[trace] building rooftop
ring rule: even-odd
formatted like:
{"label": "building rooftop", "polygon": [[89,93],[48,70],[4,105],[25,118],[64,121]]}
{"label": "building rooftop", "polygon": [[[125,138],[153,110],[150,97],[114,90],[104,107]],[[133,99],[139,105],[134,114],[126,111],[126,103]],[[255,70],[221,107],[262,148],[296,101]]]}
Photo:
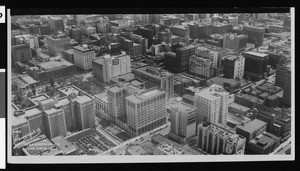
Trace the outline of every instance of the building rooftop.
{"label": "building rooftop", "polygon": [[253,51],[246,51],[248,52],[243,52],[243,54],[247,54],[255,56],[264,58],[264,57],[268,56],[268,54],[260,53]]}
{"label": "building rooftop", "polygon": [[215,95],[216,91],[218,94],[222,93],[220,94],[229,93],[225,91],[221,86],[215,84],[211,85],[212,86],[199,90],[201,91],[195,92],[195,96],[199,96],[209,99],[219,99],[218,95]]}
{"label": "building rooftop", "polygon": [[258,119],[256,119],[252,120],[251,122],[249,122],[243,126],[239,126],[240,128],[250,133],[252,133],[266,125],[267,125],[267,123],[262,121]]}
{"label": "building rooftop", "polygon": [[181,113],[184,113],[185,114],[192,111],[196,110],[196,107],[193,106],[183,102],[179,102],[175,100],[171,101],[171,100],[167,103],[166,107],[177,111]]}
{"label": "building rooftop", "polygon": [[262,148],[266,148],[270,146],[276,142],[276,141],[280,138],[272,134],[267,132],[263,132],[263,133],[257,136],[257,137],[250,141],[251,144],[255,144],[261,147]]}
{"label": "building rooftop", "polygon": [[107,92],[104,92],[100,93],[95,95],[94,94],[95,98],[100,99],[100,100],[105,102],[108,103],[108,99]]}
{"label": "building rooftop", "polygon": [[81,52],[85,52],[92,51],[94,50],[92,48],[88,48],[87,44],[86,46],[84,45],[79,45],[72,48]]}
{"label": "building rooftop", "polygon": [[44,100],[49,99],[49,98],[50,97],[45,94],[41,94],[33,97],[30,97],[29,100],[33,102],[33,103],[37,105],[39,102]]}
{"label": "building rooftop", "polygon": [[230,107],[241,110],[241,111],[246,112],[251,109],[247,107],[236,103],[234,102],[233,102],[229,104],[229,108]]}
{"label": "building rooftop", "polygon": [[52,156],[56,155],[60,153],[60,151],[49,139],[45,138],[44,139],[34,142],[30,144],[25,148],[23,148],[23,150],[25,153],[25,154],[29,156],[34,155],[43,155]]}
{"label": "building rooftop", "polygon": [[89,128],[87,129],[86,129],[74,134],[67,137],[64,137],[70,142],[74,142],[80,140],[80,139],[96,133],[98,132],[94,129]]}
{"label": "building rooftop", "polygon": [[76,146],[75,146],[71,143],[67,141],[64,137],[60,136],[58,136],[56,137],[51,139],[52,142],[57,146],[58,146],[63,153],[64,154],[69,154],[77,150]]}
{"label": "building rooftop", "polygon": [[139,103],[145,100],[146,99],[148,99],[159,94],[162,94],[166,92],[162,91],[161,91],[157,89],[149,89],[135,95],[133,95],[126,97],[127,100],[132,102],[135,103]]}

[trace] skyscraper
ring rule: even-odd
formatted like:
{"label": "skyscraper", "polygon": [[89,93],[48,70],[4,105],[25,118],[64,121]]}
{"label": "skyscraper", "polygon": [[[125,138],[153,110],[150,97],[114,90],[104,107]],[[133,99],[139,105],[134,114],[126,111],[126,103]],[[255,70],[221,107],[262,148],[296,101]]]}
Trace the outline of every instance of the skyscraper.
{"label": "skyscraper", "polygon": [[156,87],[165,90],[166,94],[166,99],[170,100],[169,99],[174,97],[174,74],[170,73],[171,72],[164,71],[159,68],[154,67],[150,66],[146,66],[141,68],[133,69],[132,73],[133,72],[135,76],[136,77],[146,82],[146,88],[151,88]]}
{"label": "skyscraper", "polygon": [[49,55],[51,56],[55,56],[59,54],[62,50],[66,50],[71,48],[70,39],[71,41],[70,37],[66,37],[50,36],[46,36],[46,43]]}
{"label": "skyscraper", "polygon": [[197,123],[202,122],[202,121],[221,125],[226,125],[227,120],[228,108],[228,103],[229,93],[224,90],[221,86],[213,84],[209,87],[205,89],[203,89],[195,93],[194,102],[195,105],[197,109],[196,114],[196,119]]}
{"label": "skyscraper", "polygon": [[94,77],[98,79],[99,81],[104,82],[110,82],[111,78],[117,77],[117,76],[126,74],[131,72],[131,62],[130,57],[128,54],[127,56],[125,52],[120,53],[122,54],[112,55],[104,55],[103,58],[101,58],[97,59],[92,62],[93,72]]}
{"label": "skyscraper", "polygon": [[196,107],[193,106],[183,102],[177,102],[171,101],[168,105],[168,109],[170,114],[171,122],[171,129],[169,135],[171,138],[176,139],[181,142],[186,142],[186,139],[190,138],[196,134]]}
{"label": "skyscraper", "polygon": [[135,135],[137,135],[137,136],[152,130],[156,128],[165,124],[166,124],[167,111],[166,110],[166,97],[165,92],[154,88],[152,88],[139,93],[135,95],[133,95],[126,97],[126,103],[127,121],[129,128],[130,132]]}
{"label": "skyscraper", "polygon": [[257,52],[249,51],[247,52],[243,52],[242,54],[245,58],[245,62],[244,75],[249,77],[251,80],[252,81],[257,81],[264,78],[266,76],[267,72],[267,70],[268,54],[259,53]]}
{"label": "skyscraper", "polygon": [[90,48],[86,47],[88,46],[84,44],[85,45],[79,46],[77,46],[73,47],[74,59],[75,64],[79,67],[84,70],[92,69],[92,60],[96,58],[95,57],[96,55],[94,50]]}
{"label": "skyscraper", "polygon": [[224,60],[224,64],[223,65],[224,68],[223,72],[223,76],[226,78],[236,79],[237,78],[243,78],[244,74],[244,72],[245,58],[241,55],[232,55]]}

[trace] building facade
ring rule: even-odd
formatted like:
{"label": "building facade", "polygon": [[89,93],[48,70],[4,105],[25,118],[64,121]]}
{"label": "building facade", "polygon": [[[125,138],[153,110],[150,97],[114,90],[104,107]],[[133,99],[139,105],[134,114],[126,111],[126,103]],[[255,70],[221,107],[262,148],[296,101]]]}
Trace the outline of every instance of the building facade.
{"label": "building facade", "polygon": [[50,36],[46,36],[46,43],[49,55],[52,56],[54,56],[59,55],[62,50],[66,50],[71,48],[70,39],[71,41],[70,37],[64,37]]}
{"label": "building facade", "polygon": [[84,70],[92,69],[92,62],[95,58],[95,54],[96,55],[94,50],[87,47],[87,45],[83,45],[81,46],[77,46],[73,47],[74,59],[75,65]]}
{"label": "building facade", "polygon": [[242,54],[245,58],[245,64],[244,75],[249,77],[251,80],[256,81],[263,79],[266,76],[267,72],[267,68],[268,54],[259,53],[257,52],[250,51],[248,52],[243,52]]}
{"label": "building facade", "polygon": [[241,55],[234,55],[230,57],[229,57],[224,60],[223,67],[224,67],[223,72],[223,76],[226,78],[230,78],[232,79],[241,78],[239,79],[243,78],[244,74],[245,58]]}
{"label": "building facade", "polygon": [[229,93],[224,90],[221,86],[214,84],[209,87],[205,89],[203,89],[195,93],[194,98],[194,105],[195,105],[197,109],[196,116],[197,123],[203,122],[202,121],[220,125],[226,125],[228,112],[229,97]]}
{"label": "building facade", "polygon": [[156,128],[165,124],[166,124],[167,111],[166,110],[166,96],[164,91],[161,91],[157,89],[149,89],[145,91],[137,94],[126,97],[126,104],[127,120],[130,132],[135,135],[137,135],[137,136],[150,131]]}
{"label": "building facade", "polygon": [[198,147],[209,154],[228,154],[243,155],[245,150],[246,142],[246,138],[245,138],[216,125],[211,123],[206,123],[202,122],[198,124],[197,129],[197,133],[198,141],[197,143]]}

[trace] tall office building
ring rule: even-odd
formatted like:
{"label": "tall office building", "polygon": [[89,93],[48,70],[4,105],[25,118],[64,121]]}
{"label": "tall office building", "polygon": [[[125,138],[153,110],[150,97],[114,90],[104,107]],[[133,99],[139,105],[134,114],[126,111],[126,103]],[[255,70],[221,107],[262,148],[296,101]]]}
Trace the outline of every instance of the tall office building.
{"label": "tall office building", "polygon": [[76,41],[79,42],[79,39],[80,41],[82,34],[81,36],[81,32],[80,28],[72,28],[70,31],[70,37]]}
{"label": "tall office building", "polygon": [[71,48],[70,39],[71,41],[70,37],[66,37],[50,36],[46,36],[46,43],[49,55],[51,56],[55,56],[59,54],[62,50],[66,50]]}
{"label": "tall office building", "polygon": [[246,142],[246,138],[245,138],[226,129],[218,126],[214,124],[202,122],[198,124],[197,129],[197,133],[198,141],[197,143],[198,147],[209,154],[228,154],[243,155],[245,150]]}
{"label": "tall office building", "polygon": [[48,128],[47,131],[47,137],[53,138],[59,136],[59,135],[66,136],[67,131],[65,123],[65,118],[63,109],[59,109],[51,108],[52,109],[44,110],[45,123]]}
{"label": "tall office building", "polygon": [[126,103],[127,121],[129,129],[129,131],[133,134],[137,136],[152,130],[156,128],[165,124],[166,124],[167,113],[166,109],[166,97],[165,92],[154,88],[152,88],[139,93],[135,95],[133,95],[126,97]]}
{"label": "tall office building", "polygon": [[276,68],[276,74],[275,81],[275,85],[283,88],[285,84],[288,73],[289,70],[290,72],[291,68],[291,63],[281,63],[283,64],[278,64]]}
{"label": "tall office building", "polygon": [[125,52],[120,53],[122,54],[114,55],[108,55],[110,54],[105,55],[101,58],[97,59],[92,62],[93,70],[93,74],[95,78],[102,82],[110,82],[111,79],[118,76],[126,74],[131,72],[131,62],[130,57],[128,54],[127,56]]}
{"label": "tall office building", "polygon": [[90,95],[84,92],[80,89],[72,85],[70,86],[64,87],[59,89],[59,92],[65,97],[61,99],[54,106],[62,108],[64,111],[66,126],[66,127],[68,131],[81,130],[89,128],[95,128],[96,123],[95,120],[95,104],[93,96]]}
{"label": "tall office building", "polygon": [[50,25],[50,27],[53,32],[62,31],[63,31],[64,33],[65,29],[64,23],[62,18],[56,17],[52,17],[52,19],[51,17],[49,21],[48,21]]}
{"label": "tall office building", "polygon": [[172,101],[171,104],[168,104],[168,107],[171,120],[171,127],[170,131],[169,136],[181,142],[187,142],[185,141],[196,134],[196,107],[193,106],[189,104],[182,102],[176,102]]}
{"label": "tall office building", "polygon": [[50,24],[42,24],[40,27],[40,31],[41,35],[50,35],[52,31],[51,30]]}
{"label": "tall office building", "polygon": [[223,37],[223,48],[231,49],[232,50],[237,51],[242,50],[242,49],[247,47],[247,40],[248,36],[246,35],[237,35],[237,33],[233,33],[235,34],[224,34]]}
{"label": "tall office building", "polygon": [[189,60],[189,72],[205,77],[209,78],[213,77],[215,73],[214,70],[215,67],[213,61],[209,59],[207,59],[193,55],[192,55]]}
{"label": "tall office building", "polygon": [[135,34],[134,35],[131,31],[130,36],[131,40],[132,40],[136,43],[137,43],[141,45],[142,54],[145,55],[146,53],[147,48],[148,50],[148,39],[145,38],[139,35]]}
{"label": "tall office building", "polygon": [[171,71],[176,73],[181,72],[187,71],[189,67],[189,60],[190,56],[194,55],[195,53],[196,46],[194,45],[187,45],[189,46],[182,47],[175,49],[175,51],[176,55],[165,55],[165,66],[167,70]]}
{"label": "tall office building", "polygon": [[158,43],[165,42],[167,44],[172,43],[172,34],[170,29],[165,29],[165,30],[158,33]]}
{"label": "tall office building", "polygon": [[75,25],[79,25],[81,21],[85,19],[87,17],[84,15],[73,15],[73,19],[75,23]]}
{"label": "tall office building", "polygon": [[283,31],[286,32],[291,32],[291,16],[286,16],[283,23]]}
{"label": "tall office building", "polygon": [[287,105],[290,106],[291,106],[291,88],[292,90],[291,83],[291,70],[289,69],[286,74],[285,83],[283,87],[284,91],[283,89],[284,93],[283,91],[282,103]]}
{"label": "tall office building", "polygon": [[32,56],[30,46],[29,44],[18,44],[20,45],[16,45],[12,46],[11,53],[12,51],[12,66],[14,67],[16,62],[26,62],[32,59]]}
{"label": "tall office building", "polygon": [[232,55],[224,60],[223,67],[224,67],[223,72],[223,76],[226,78],[236,79],[237,78],[243,78],[244,74],[245,58],[241,55]]}
{"label": "tall office building", "polygon": [[248,35],[248,43],[256,44],[255,45],[255,47],[259,47],[263,45],[265,29],[265,27],[259,27],[247,25],[244,25],[242,30],[244,34]]}
{"label": "tall office building", "polygon": [[268,54],[259,53],[257,52],[250,51],[246,52],[242,52],[242,54],[245,58],[245,64],[244,71],[244,75],[250,78],[251,81],[257,81],[262,79],[266,76],[267,72]]}
{"label": "tall office building", "polygon": [[91,48],[87,48],[89,47],[85,44],[81,46],[77,46],[73,47],[74,59],[75,65],[76,65],[80,68],[84,70],[92,69],[92,62],[95,58],[96,55],[94,50]]}
{"label": "tall office building", "polygon": [[186,43],[189,41],[190,37],[190,31],[189,27],[181,25],[173,25],[175,26],[171,27],[171,31],[173,35],[180,36],[185,44]]}
{"label": "tall office building", "polygon": [[132,73],[136,76],[135,77],[146,82],[146,88],[150,88],[155,87],[159,88],[165,91],[167,101],[168,100],[174,97],[174,74],[171,73],[166,71],[162,71],[160,68],[156,68],[151,66],[147,66],[141,68],[133,69]]}
{"label": "tall office building", "polygon": [[221,86],[213,84],[209,87],[205,89],[203,89],[195,93],[194,99],[194,103],[197,108],[196,117],[197,124],[203,121],[206,122],[222,125],[226,125],[228,112],[228,105],[229,93],[224,90]]}

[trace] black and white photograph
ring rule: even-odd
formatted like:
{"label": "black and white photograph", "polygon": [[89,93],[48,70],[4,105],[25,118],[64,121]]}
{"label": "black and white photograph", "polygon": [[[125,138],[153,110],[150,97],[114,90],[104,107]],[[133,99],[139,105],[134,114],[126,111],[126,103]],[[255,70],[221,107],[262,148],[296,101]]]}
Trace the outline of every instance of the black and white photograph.
{"label": "black and white photograph", "polygon": [[288,7],[286,12],[257,13],[251,11],[237,12],[233,10],[225,13],[211,12],[185,13],[152,13],[146,14],[134,13],[118,14],[90,13],[84,14],[12,15],[8,14],[8,86],[8,123],[7,141],[8,160],[13,163],[18,162],[28,163],[70,160],[77,162],[126,162],[144,160],[161,162],[169,160],[182,161],[232,160],[246,160],[249,156],[253,160],[286,160],[294,157],[294,66],[294,10]]}

